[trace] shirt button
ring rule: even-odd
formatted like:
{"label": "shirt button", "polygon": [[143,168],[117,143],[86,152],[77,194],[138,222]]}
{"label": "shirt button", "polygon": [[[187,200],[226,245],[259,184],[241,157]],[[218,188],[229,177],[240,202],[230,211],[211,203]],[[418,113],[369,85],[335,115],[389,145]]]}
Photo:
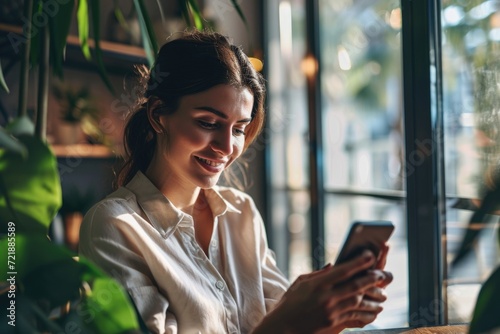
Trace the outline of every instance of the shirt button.
{"label": "shirt button", "polygon": [[220,281],[217,281],[215,285],[216,285],[217,289],[221,290],[221,291],[223,290],[225,285],[224,286],[224,282],[223,282],[219,280]]}
{"label": "shirt button", "polygon": [[211,247],[214,249],[218,247],[218,243],[217,240],[213,240],[211,243]]}

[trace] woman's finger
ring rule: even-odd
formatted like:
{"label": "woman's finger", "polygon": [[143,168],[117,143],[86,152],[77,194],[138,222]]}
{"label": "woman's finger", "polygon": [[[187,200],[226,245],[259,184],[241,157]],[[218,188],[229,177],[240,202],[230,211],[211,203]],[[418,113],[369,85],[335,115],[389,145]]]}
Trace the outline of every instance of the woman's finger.
{"label": "woman's finger", "polygon": [[355,296],[363,296],[368,289],[375,287],[384,279],[383,271],[372,270],[374,271],[368,271],[366,274],[360,275],[339,284],[335,285],[329,290],[327,295],[325,295],[325,299],[329,305],[333,305],[341,303],[346,300]]}
{"label": "woman's finger", "polygon": [[393,280],[393,276],[391,272],[385,271],[383,271],[385,278],[380,282],[379,282],[378,286],[382,288],[384,288],[388,286]]}
{"label": "woman's finger", "polygon": [[374,321],[379,313],[372,312],[358,311],[351,311],[341,315],[337,320],[336,323],[340,323],[342,328],[361,328]]}
{"label": "woman's finger", "polygon": [[380,303],[385,301],[387,300],[387,296],[384,289],[376,286],[366,290],[364,295],[364,299],[372,300]]}
{"label": "woman's finger", "polygon": [[387,260],[388,250],[389,252],[389,247],[387,243],[386,243],[382,245],[380,250],[375,268],[375,269],[379,269],[383,270],[385,268]]}
{"label": "woman's finger", "polygon": [[363,302],[363,294],[356,294],[351,296],[340,301],[334,299],[336,298],[331,298],[327,307],[330,314],[330,318],[336,318],[345,313],[357,309],[359,305]]}
{"label": "woman's finger", "polygon": [[350,297],[340,302],[331,304],[329,305],[330,309],[326,312],[329,314],[329,319],[326,323],[330,324],[328,328],[314,333],[339,333],[344,329],[350,327],[362,327],[369,323],[371,323],[383,309],[378,302],[364,299],[362,294],[358,294]]}
{"label": "woman's finger", "polygon": [[306,274],[303,274],[298,277],[289,288],[290,290],[294,290],[298,287],[301,286],[303,287],[306,282],[309,282],[315,278],[322,275],[325,275],[330,268],[332,267],[331,263],[327,263],[322,269]]}
{"label": "woman's finger", "polygon": [[313,278],[318,281],[314,282],[320,286],[330,287],[333,285],[338,284],[349,279],[355,275],[364,271],[372,267],[375,262],[375,257],[371,251],[365,250],[361,255],[343,263],[326,269]]}

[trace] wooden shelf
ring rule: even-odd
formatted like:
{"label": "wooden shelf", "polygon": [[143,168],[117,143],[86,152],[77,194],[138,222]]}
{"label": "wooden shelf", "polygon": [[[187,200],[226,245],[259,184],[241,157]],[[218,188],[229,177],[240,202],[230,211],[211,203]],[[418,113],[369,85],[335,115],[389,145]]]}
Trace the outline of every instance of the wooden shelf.
{"label": "wooden shelf", "polygon": [[426,327],[417,328],[413,329],[388,329],[386,330],[382,329],[369,331],[371,330],[348,331],[351,334],[368,334],[373,333],[396,334],[460,334],[464,334],[468,333],[468,325],[452,325],[448,326]]}
{"label": "wooden shelf", "polygon": [[[107,70],[111,72],[119,72],[130,71],[135,64],[147,64],[146,55],[144,49],[140,47],[101,40],[100,45],[103,56],[103,60]],[[82,52],[78,36],[70,35],[67,39],[66,57],[64,63],[68,66],[76,67],[86,69],[96,69],[97,67],[94,56],[91,61],[86,60]],[[8,34],[13,33],[19,35],[23,35],[22,27],[14,25],[0,23],[0,35],[6,38]],[[13,58],[19,58],[15,49],[7,41],[8,46],[2,49],[1,55],[6,56],[10,56]],[[93,51],[95,43],[93,39],[89,39],[89,46]]]}
{"label": "wooden shelf", "polygon": [[56,157],[62,157],[85,158],[109,158],[117,156],[106,146],[101,145],[77,144],[73,145],[50,145]]}

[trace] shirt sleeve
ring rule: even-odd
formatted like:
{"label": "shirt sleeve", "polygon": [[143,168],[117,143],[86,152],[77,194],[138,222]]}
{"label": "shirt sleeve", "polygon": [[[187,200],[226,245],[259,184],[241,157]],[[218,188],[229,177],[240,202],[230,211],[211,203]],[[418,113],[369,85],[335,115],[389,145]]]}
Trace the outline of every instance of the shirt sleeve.
{"label": "shirt sleeve", "polygon": [[259,236],[261,266],[263,290],[266,307],[266,312],[269,313],[274,308],[290,285],[288,280],[278,267],[275,258],[275,254],[268,246],[267,237],[264,224],[261,215],[254,206],[254,212],[257,226],[259,230]]}
{"label": "shirt sleeve", "polygon": [[285,277],[278,268],[276,264],[274,253],[272,250],[268,249],[267,248],[264,259],[262,263],[262,276],[265,302],[266,306],[266,312],[268,313],[274,308],[288,288],[289,284],[288,280]]}
{"label": "shirt sleeve", "polygon": [[81,227],[80,233],[79,254],[87,258],[118,281],[128,292],[145,324],[152,333],[162,333],[177,334],[177,322],[175,316],[169,310],[169,301],[158,290],[147,264],[141,255],[139,247],[134,241],[137,230],[134,226],[132,215],[117,212],[120,205],[113,202],[101,202],[95,206],[86,214]]}

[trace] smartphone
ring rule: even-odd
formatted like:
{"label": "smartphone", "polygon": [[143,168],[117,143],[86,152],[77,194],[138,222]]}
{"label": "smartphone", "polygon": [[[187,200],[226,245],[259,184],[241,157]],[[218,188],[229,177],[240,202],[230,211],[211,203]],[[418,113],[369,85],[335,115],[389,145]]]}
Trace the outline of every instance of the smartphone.
{"label": "smartphone", "polygon": [[395,227],[390,221],[379,220],[377,221],[356,221],[352,223],[349,231],[344,242],[340,252],[337,257],[335,264],[339,264],[351,259],[361,254],[364,250],[368,249],[372,251],[378,260],[380,250],[380,246],[386,243],[389,239],[393,232]]}

